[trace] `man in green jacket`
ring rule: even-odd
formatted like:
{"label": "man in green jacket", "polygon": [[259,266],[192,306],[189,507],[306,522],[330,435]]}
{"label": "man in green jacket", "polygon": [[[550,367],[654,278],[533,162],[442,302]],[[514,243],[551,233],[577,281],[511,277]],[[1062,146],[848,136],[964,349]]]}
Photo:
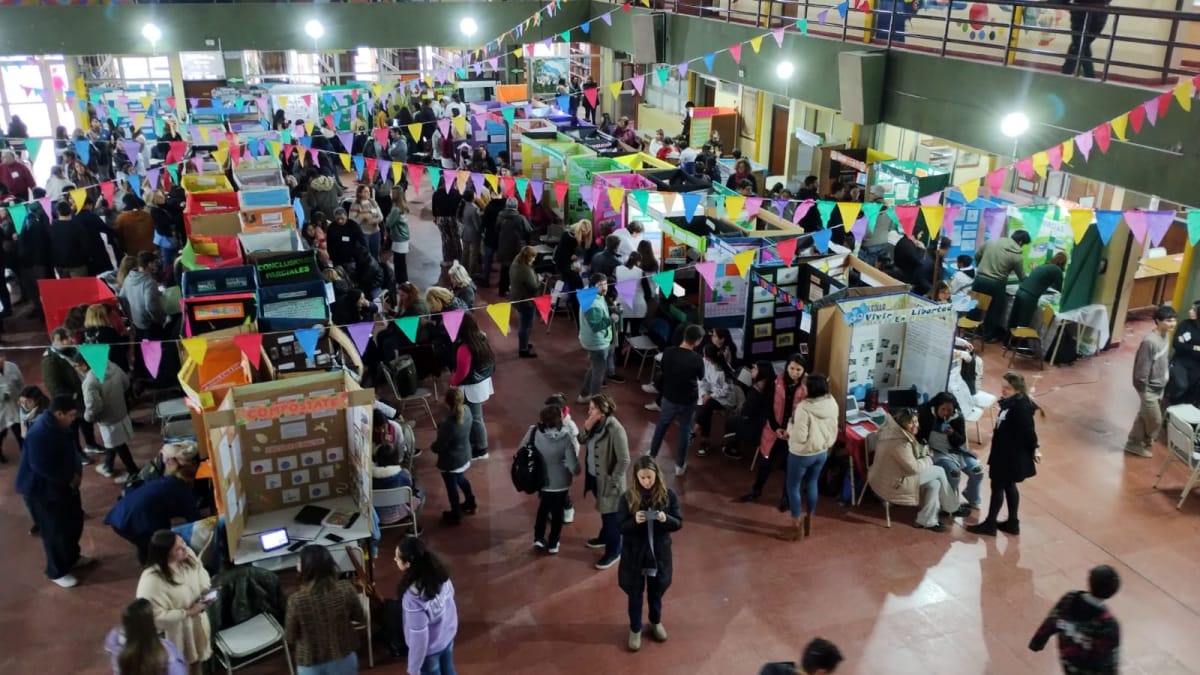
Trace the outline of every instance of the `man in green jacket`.
{"label": "man in green jacket", "polygon": [[592,396],[600,393],[606,376],[610,381],[621,383],[625,380],[614,373],[615,365],[613,357],[613,349],[615,342],[615,327],[620,320],[619,309],[610,309],[606,296],[608,288],[607,278],[604,274],[594,273],[589,278],[590,286],[596,290],[596,296],[590,307],[581,311],[579,323],[579,338],[581,345],[589,357],[589,367],[576,403],[586,404]]}
{"label": "man in green jacket", "polygon": [[1008,300],[1006,287],[1009,276],[1014,273],[1022,281],[1025,277],[1022,248],[1031,242],[1030,235],[1024,230],[1017,230],[1009,237],[1003,237],[985,242],[975,253],[977,272],[972,288],[975,292],[991,296],[992,300],[984,318],[982,332],[985,340],[991,342],[1003,340],[1006,333],[1004,318]]}

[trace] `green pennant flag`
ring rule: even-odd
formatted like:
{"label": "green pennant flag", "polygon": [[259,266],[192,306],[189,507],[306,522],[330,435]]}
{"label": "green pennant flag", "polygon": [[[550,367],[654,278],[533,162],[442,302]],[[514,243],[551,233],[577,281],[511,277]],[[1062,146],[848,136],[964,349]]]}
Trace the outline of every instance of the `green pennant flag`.
{"label": "green pennant flag", "polygon": [[527,178],[515,178],[515,186],[518,199],[525,200],[529,181]]}
{"label": "green pennant flag", "polygon": [[235,98],[235,106],[240,109],[245,107],[245,100],[243,96],[239,96]]}
{"label": "green pennant flag", "polygon": [[713,195],[713,204],[718,213],[718,217],[724,217],[729,215],[725,213],[725,195]]}
{"label": "green pennant flag", "polygon": [[1044,204],[1039,206],[1026,206],[1019,209],[1022,215],[1023,225],[1032,240],[1036,240],[1041,228],[1048,209]]}
{"label": "green pennant flag", "polygon": [[835,201],[829,200],[819,200],[815,203],[819,212],[822,225],[823,228],[828,228],[831,215],[837,204]]}
{"label": "green pennant flag", "polygon": [[876,220],[882,206],[882,204],[878,202],[866,202],[862,204],[862,210],[863,214],[867,219],[868,232],[874,233],[873,232],[876,226]]}
{"label": "green pennant flag", "polygon": [[36,161],[40,148],[42,145],[42,139],[30,138],[25,139],[25,144],[31,164]]}
{"label": "green pennant flag", "polygon": [[455,73],[458,79],[463,80],[467,79],[468,75],[466,69],[460,67],[455,70]]}
{"label": "green pennant flag", "polygon": [[808,21],[806,18],[796,19],[795,25],[803,35],[808,35]]}
{"label": "green pennant flag", "polygon": [[197,261],[195,252],[190,239],[190,237],[181,251],[180,256],[180,261],[183,266],[190,270],[198,269],[200,266]]}
{"label": "green pennant flag", "polygon": [[670,298],[674,289],[674,283],[675,269],[660,272],[652,275],[652,279],[659,288],[665,297]]}
{"label": "green pennant flag", "polygon": [[510,106],[506,106],[501,109],[502,116],[506,123],[510,126],[513,124],[515,117],[515,109]]}
{"label": "green pennant flag", "polygon": [[1190,210],[1187,215],[1187,224],[1189,239],[1194,247],[1200,240],[1200,210]]}
{"label": "green pennant flag", "polygon": [[409,340],[414,343],[416,342],[417,331],[421,317],[409,316],[411,317],[402,317],[394,319],[394,323]]}
{"label": "green pennant flag", "polygon": [[430,178],[431,185],[431,189],[436,191],[437,190],[441,180],[442,168],[430,166],[426,168]]}
{"label": "green pennant flag", "polygon": [[565,42],[570,42],[570,32],[571,31],[567,30],[560,33],[560,38]]}
{"label": "green pennant flag", "polygon": [[158,118],[154,118],[154,127],[156,136],[161,137],[164,135],[164,130],[163,121]]}
{"label": "green pennant flag", "polygon": [[178,185],[180,181],[179,172],[179,168],[178,164],[168,164],[167,169],[173,180],[176,185]]}
{"label": "green pennant flag", "polygon": [[24,224],[27,217],[27,205],[23,203],[15,203],[7,209],[13,222],[16,234],[20,235],[24,228]]}
{"label": "green pennant flag", "polygon": [[632,196],[639,209],[641,210],[643,214],[648,214],[648,199],[649,195],[647,190],[632,190]]}
{"label": "green pennant flag", "polygon": [[99,381],[104,382],[110,349],[110,345],[102,343],[94,344],[81,344],[76,347],[88,365]]}
{"label": "green pennant flag", "polygon": [[291,130],[281,130],[280,135],[282,144],[287,145],[292,143],[292,134]]}
{"label": "green pennant flag", "polygon": [[666,85],[669,78],[670,70],[669,68],[663,68],[656,71],[656,72],[661,85]]}

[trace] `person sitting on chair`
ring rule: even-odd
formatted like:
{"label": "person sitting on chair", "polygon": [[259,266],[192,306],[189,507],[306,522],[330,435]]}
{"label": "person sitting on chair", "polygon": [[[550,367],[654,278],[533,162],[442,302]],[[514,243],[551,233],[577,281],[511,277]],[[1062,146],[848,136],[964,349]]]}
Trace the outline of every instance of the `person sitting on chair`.
{"label": "person sitting on chair", "polygon": [[955,397],[950,392],[940,392],[919,408],[919,428],[917,440],[928,445],[933,454],[933,463],[943,468],[952,487],[957,491],[962,474],[967,475],[967,485],[962,495],[970,509],[977,510],[981,504],[980,489],[983,478],[983,468],[976,455],[968,449],[964,416]]}

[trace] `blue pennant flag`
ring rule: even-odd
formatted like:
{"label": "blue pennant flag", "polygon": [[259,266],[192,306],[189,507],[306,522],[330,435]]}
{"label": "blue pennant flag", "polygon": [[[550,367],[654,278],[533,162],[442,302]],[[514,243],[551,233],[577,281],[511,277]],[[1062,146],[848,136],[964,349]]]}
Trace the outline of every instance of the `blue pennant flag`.
{"label": "blue pennant flag", "polygon": [[694,193],[690,192],[682,194],[684,215],[689,221],[694,218],[703,196],[699,193]]}
{"label": "blue pennant flag", "polygon": [[82,140],[76,140],[74,144],[76,153],[80,161],[85,165],[90,162],[90,142],[87,140],[80,139]]}
{"label": "blue pennant flag", "polygon": [[305,212],[300,199],[296,197],[293,201],[293,208],[298,222],[303,226],[307,221],[305,216]]}
{"label": "blue pennant flag", "polygon": [[598,287],[590,287],[579,290],[577,294],[577,299],[581,307],[581,311],[586,312],[592,305],[596,299],[598,292]]}
{"label": "blue pennant flag", "polygon": [[711,73],[714,64],[715,54],[709,53],[711,54],[707,54],[703,57],[703,61],[707,70]]}
{"label": "blue pennant flag", "polygon": [[320,337],[322,329],[318,327],[311,328],[295,329],[294,334],[308,359],[314,359],[318,340]]}
{"label": "blue pennant flag", "polygon": [[1123,215],[1121,211],[1117,210],[1096,210],[1095,213],[1097,230],[1103,244],[1107,245],[1121,220]]}
{"label": "blue pennant flag", "polygon": [[829,229],[823,229],[813,232],[812,236],[814,244],[820,253],[825,253],[828,251],[833,231]]}

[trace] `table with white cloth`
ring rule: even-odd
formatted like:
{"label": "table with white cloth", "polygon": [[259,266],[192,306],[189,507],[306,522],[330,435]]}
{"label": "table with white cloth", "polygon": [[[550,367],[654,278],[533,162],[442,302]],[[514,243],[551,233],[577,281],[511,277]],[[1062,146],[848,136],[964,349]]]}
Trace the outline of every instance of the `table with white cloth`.
{"label": "table with white cloth", "polygon": [[[1035,314],[1038,330],[1046,356],[1053,357],[1052,351],[1056,346],[1056,338],[1067,324],[1075,324],[1079,329],[1077,337],[1077,351],[1080,356],[1090,356],[1096,354],[1106,346],[1110,338],[1109,325],[1109,317],[1106,306],[1102,304],[1090,304],[1064,312],[1056,311],[1048,325],[1041,321],[1041,312]],[[1047,299],[1044,295],[1038,307],[1044,307],[1050,304]]]}

